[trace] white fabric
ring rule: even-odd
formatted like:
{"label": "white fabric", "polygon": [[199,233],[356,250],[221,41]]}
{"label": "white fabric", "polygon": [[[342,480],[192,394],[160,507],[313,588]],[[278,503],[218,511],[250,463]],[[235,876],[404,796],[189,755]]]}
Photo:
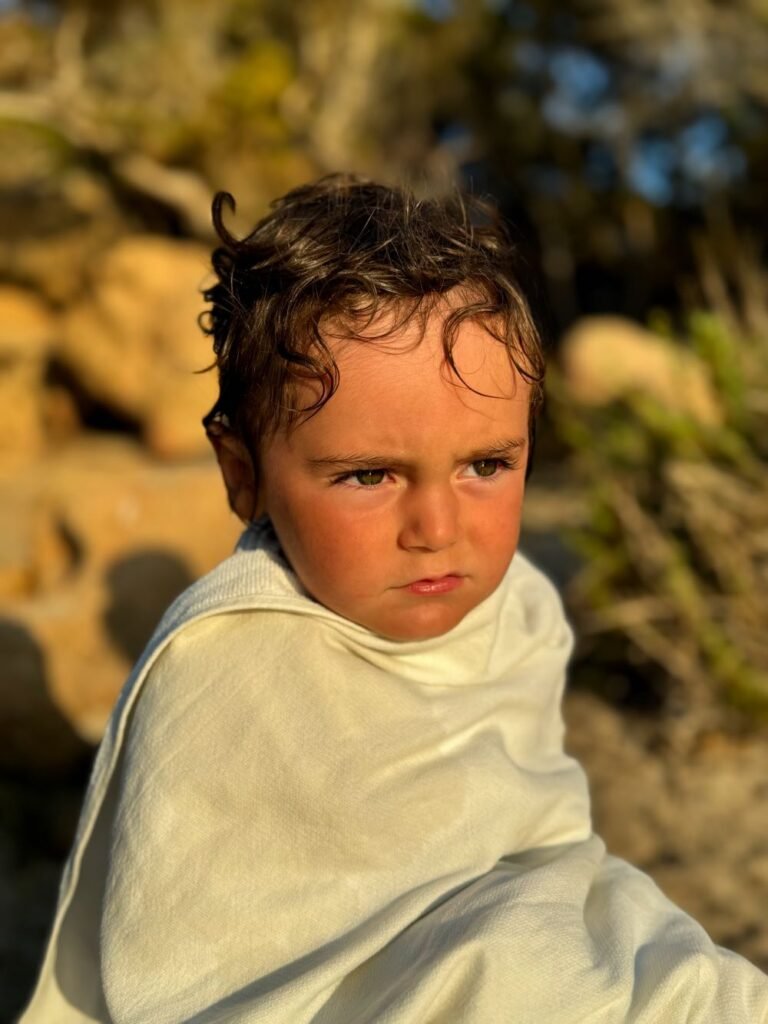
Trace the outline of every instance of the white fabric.
{"label": "white fabric", "polygon": [[121,695],[98,755],[72,853],[64,873],[55,925],[37,989],[22,1024],[220,1024],[374,1024],[624,1024],[759,1024],[768,1020],[768,978],[745,960],[714,945],[696,923],[669,902],[647,876],[608,854],[591,828],[586,781],[580,766],[563,753],[560,703],[572,637],[553,586],[518,552],[501,587],[449,633],[434,640],[400,643],[381,638],[313,602],[284,563],[267,520],[245,533],[234,555],[183,594],[168,612]]}

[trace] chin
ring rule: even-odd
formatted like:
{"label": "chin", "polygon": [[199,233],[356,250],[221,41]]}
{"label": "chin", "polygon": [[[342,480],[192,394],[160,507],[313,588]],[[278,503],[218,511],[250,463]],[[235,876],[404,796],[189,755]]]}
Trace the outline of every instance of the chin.
{"label": "chin", "polygon": [[396,641],[413,641],[433,639],[451,631],[465,616],[470,609],[444,608],[421,609],[423,614],[414,611],[400,621],[377,624],[364,624],[371,630],[388,639]]}

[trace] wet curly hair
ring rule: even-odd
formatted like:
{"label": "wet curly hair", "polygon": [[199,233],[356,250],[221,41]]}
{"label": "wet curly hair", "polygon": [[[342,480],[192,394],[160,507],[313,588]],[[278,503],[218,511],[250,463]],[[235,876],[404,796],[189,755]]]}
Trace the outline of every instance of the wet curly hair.
{"label": "wet curly hair", "polygon": [[[339,384],[339,371],[327,340],[333,336],[354,337],[365,343],[394,333],[416,317],[421,325],[444,294],[457,288],[460,302],[453,304],[444,322],[443,341],[446,362],[461,381],[452,353],[460,323],[468,319],[481,322],[493,339],[506,346],[513,368],[531,385],[528,472],[531,468],[536,416],[543,398],[544,359],[541,335],[521,284],[522,261],[493,205],[457,191],[438,198],[418,198],[405,188],[389,187],[354,175],[336,174],[292,190],[271,204],[270,212],[244,238],[237,239],[222,223],[225,205],[235,211],[235,200],[227,191],[215,194],[211,218],[221,244],[211,254],[216,283],[203,292],[211,307],[201,317],[201,328],[212,337],[221,394],[203,422],[209,435],[231,430],[246,444],[256,471],[260,441],[314,414],[330,399]],[[312,404],[297,407],[298,384],[309,381],[316,383],[320,394]],[[389,314],[385,332],[372,335],[370,329],[381,313]]]}

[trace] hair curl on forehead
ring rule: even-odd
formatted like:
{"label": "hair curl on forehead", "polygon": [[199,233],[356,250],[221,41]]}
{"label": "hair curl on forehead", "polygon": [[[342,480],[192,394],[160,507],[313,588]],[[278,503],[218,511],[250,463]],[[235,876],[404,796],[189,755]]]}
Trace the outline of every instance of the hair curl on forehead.
{"label": "hair curl on forehead", "polygon": [[[291,191],[271,204],[270,212],[244,238],[235,238],[222,222],[225,205],[235,210],[235,199],[227,192],[216,193],[211,214],[220,243],[211,256],[217,282],[203,293],[210,306],[200,323],[212,338],[221,394],[203,422],[209,432],[224,428],[234,431],[255,455],[262,440],[316,413],[331,397],[339,384],[339,371],[327,340],[332,336],[354,338],[368,344],[399,331],[415,317],[422,323],[448,292],[454,293],[443,326],[444,361],[464,384],[452,355],[459,327],[467,319],[482,323],[493,340],[506,346],[512,366],[531,386],[529,422],[532,449],[535,419],[543,397],[544,359],[540,335],[520,283],[522,262],[493,205],[455,191],[443,197],[418,198],[405,188],[389,187],[353,175],[331,175]],[[298,383],[316,382],[320,394],[312,404],[297,408]],[[387,329],[380,333],[370,330],[384,321]]]}

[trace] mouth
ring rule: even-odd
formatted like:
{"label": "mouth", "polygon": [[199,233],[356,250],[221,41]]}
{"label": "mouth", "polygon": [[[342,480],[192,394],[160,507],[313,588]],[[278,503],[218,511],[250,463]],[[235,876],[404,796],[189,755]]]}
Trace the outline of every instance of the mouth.
{"label": "mouth", "polygon": [[463,581],[463,577],[456,574],[447,574],[440,577],[424,578],[407,584],[405,588],[412,593],[423,595],[447,593],[457,588]]}

